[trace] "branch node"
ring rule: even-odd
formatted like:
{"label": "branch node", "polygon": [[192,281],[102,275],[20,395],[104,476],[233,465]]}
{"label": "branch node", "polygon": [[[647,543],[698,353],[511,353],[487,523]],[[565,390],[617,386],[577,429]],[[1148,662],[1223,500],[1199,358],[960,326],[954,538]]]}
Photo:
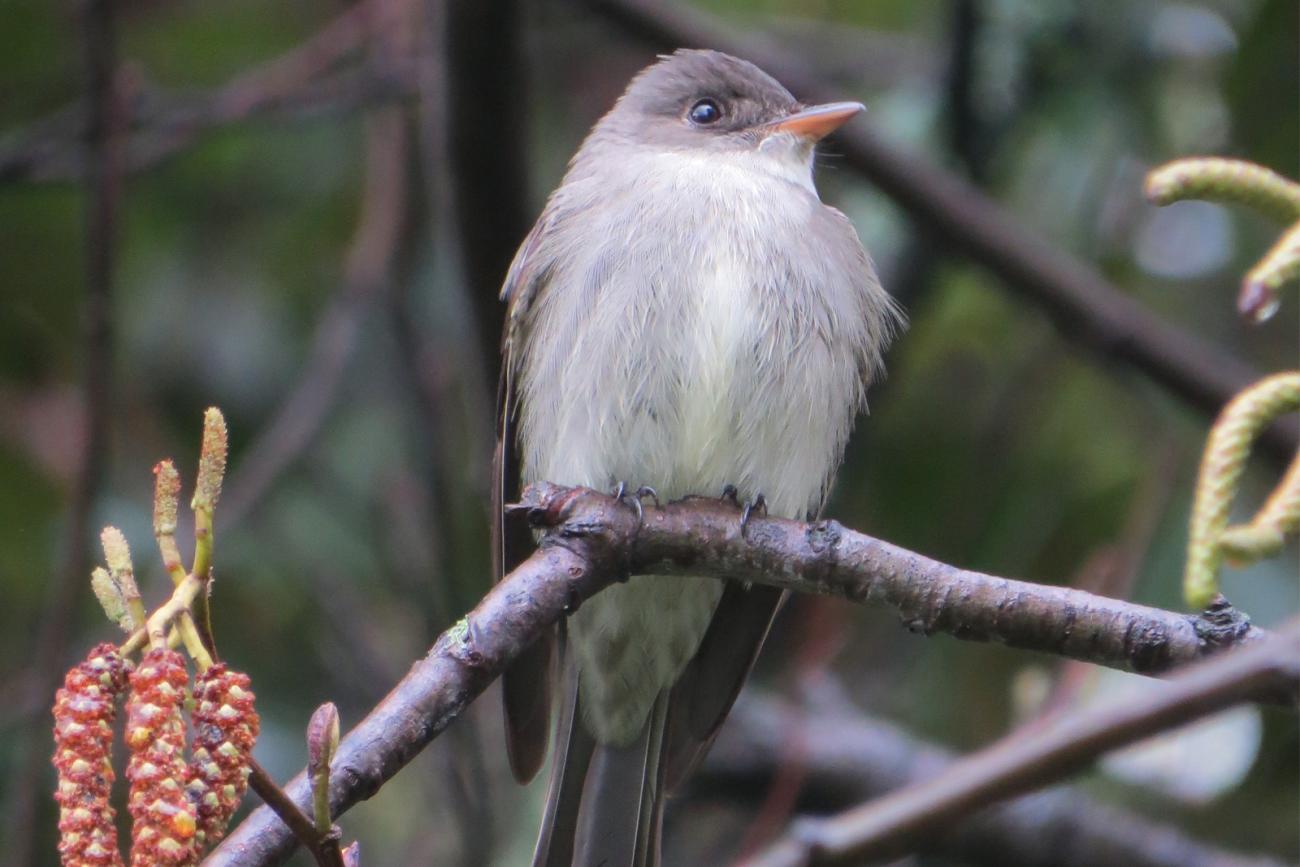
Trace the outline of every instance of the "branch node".
{"label": "branch node", "polygon": [[822,520],[810,526],[805,534],[806,539],[812,550],[820,555],[832,551],[838,547],[843,536],[844,527],[836,520]]}
{"label": "branch node", "polygon": [[1207,650],[1215,650],[1241,643],[1251,629],[1251,621],[1249,616],[1232,605],[1220,592],[1215,595],[1209,606],[1198,616],[1191,619],[1197,635],[1206,646]]}

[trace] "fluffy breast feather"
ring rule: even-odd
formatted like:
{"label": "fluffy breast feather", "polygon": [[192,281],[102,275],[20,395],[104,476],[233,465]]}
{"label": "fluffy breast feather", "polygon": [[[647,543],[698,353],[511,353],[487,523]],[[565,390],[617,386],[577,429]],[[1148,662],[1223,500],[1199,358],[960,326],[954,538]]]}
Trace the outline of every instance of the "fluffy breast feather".
{"label": "fluffy breast feather", "polygon": [[523,343],[521,426],[526,476],[601,486],[616,480],[659,485],[668,496],[707,491],[716,483],[761,484],[783,455],[804,479],[772,479],[764,493],[780,497],[782,510],[801,515],[834,466],[887,332],[888,304],[850,225],[803,186],[776,172],[757,171],[743,159],[654,154],[626,161],[623,187],[581,177],[556,191],[547,285],[537,293]]}
{"label": "fluffy breast feather", "polygon": [[[773,513],[798,518],[820,507],[887,331],[888,305],[850,224],[779,166],[771,172],[734,160],[649,154],[628,157],[613,179],[582,174],[566,181],[549,203],[539,272],[545,284],[527,288],[529,305],[519,331],[519,424],[524,478],[604,488],[620,481],[654,486],[664,498],[715,493],[734,483],[745,497],[763,492]],[[658,692],[673,683],[697,648],[721,593],[721,584],[693,579],[637,576],[590,599],[571,620],[571,634],[587,724],[602,743],[628,743],[636,736]]]}

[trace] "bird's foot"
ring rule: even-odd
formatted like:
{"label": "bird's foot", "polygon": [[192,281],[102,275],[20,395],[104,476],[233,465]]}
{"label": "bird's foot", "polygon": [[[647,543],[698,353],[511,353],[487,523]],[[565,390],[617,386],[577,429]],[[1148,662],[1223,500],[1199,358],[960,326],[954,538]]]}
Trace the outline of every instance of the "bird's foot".
{"label": "bird's foot", "polygon": [[742,537],[744,537],[747,527],[752,516],[756,513],[766,516],[768,512],[766,498],[762,492],[756,492],[754,496],[745,502],[742,512],[740,522],[740,528]]}
{"label": "bird's foot", "polygon": [[718,498],[720,500],[731,504],[741,511],[740,529],[743,536],[751,518],[755,514],[767,515],[767,502],[763,492],[755,492],[754,496],[742,503],[739,498],[739,492],[737,486],[733,484],[726,484]]}
{"label": "bird's foot", "polygon": [[639,487],[634,491],[629,491],[627,482],[619,482],[613,491],[612,496],[626,506],[633,509],[637,516],[638,530],[644,522],[644,514],[642,500],[647,497],[652,500],[656,508],[663,507],[654,488],[644,485]]}

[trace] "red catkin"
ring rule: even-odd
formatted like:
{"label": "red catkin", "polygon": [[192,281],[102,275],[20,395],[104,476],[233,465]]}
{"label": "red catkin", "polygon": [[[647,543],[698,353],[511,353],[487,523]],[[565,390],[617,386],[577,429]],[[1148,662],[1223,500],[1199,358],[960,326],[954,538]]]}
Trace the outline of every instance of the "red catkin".
{"label": "red catkin", "polygon": [[159,648],[147,652],[131,676],[131,692],[127,705],[126,743],[132,752],[126,775],[130,783],[128,807],[133,819],[131,861],[133,866],[193,864],[197,857],[195,810],[186,793],[185,728],[182,712],[188,677],[183,657],[175,651]]}
{"label": "red catkin", "polygon": [[195,734],[189,772],[188,792],[197,812],[200,846],[210,846],[220,839],[246,791],[250,768],[249,759],[260,728],[259,718],[254,709],[254,697],[248,675],[228,669],[224,663],[217,663],[200,675],[196,682],[193,721]]}
{"label": "red catkin", "polygon": [[102,865],[122,865],[114,822],[115,813],[109,801],[114,774],[111,762],[115,702],[125,688],[131,664],[121,657],[113,644],[104,643],[93,648],[83,662],[66,673],[63,687],[57,691],[53,708],[55,749],[53,762],[59,776],[55,797],[60,808],[58,849],[62,864],[71,867]]}

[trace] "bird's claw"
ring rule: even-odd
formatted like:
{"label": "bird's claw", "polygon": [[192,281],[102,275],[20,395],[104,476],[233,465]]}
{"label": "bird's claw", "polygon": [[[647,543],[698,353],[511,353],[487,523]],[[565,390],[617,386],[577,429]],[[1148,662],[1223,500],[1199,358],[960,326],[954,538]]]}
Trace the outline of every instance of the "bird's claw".
{"label": "bird's claw", "polygon": [[741,510],[740,529],[743,538],[752,516],[756,513],[763,515],[767,515],[767,503],[764,494],[756,491],[752,498],[748,499],[742,504],[739,498],[739,492],[736,485],[728,483],[723,488],[718,500],[729,503]]}
{"label": "bird's claw", "polygon": [[632,492],[628,492],[628,486],[626,482],[619,482],[612,494],[618,501],[634,510],[636,514],[638,531],[644,522],[644,511],[642,503],[642,498],[650,498],[657,508],[661,508],[661,503],[655,489],[649,486],[642,485]]}
{"label": "bird's claw", "polygon": [[637,489],[635,493],[636,499],[648,498],[652,500],[656,508],[663,508],[656,490],[649,486],[643,485]]}
{"label": "bird's claw", "polygon": [[744,505],[740,521],[740,528],[742,537],[744,536],[751,517],[756,513],[767,516],[767,504],[765,496],[761,492],[757,492],[752,499],[748,500]]}
{"label": "bird's claw", "polygon": [[729,502],[740,509],[739,495],[738,488],[733,484],[727,483],[723,488],[718,499]]}

